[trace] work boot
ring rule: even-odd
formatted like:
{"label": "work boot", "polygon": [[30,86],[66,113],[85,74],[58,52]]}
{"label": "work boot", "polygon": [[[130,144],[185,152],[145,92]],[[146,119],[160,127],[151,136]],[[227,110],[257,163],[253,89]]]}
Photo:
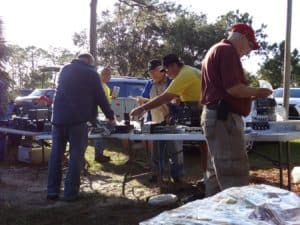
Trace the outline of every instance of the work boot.
{"label": "work boot", "polygon": [[59,199],[59,196],[57,195],[47,195],[47,200],[51,201],[55,201]]}
{"label": "work boot", "polygon": [[158,177],[156,175],[152,175],[148,180],[149,183],[157,183],[158,181]]}
{"label": "work boot", "polygon": [[110,161],[110,157],[108,156],[102,155],[98,155],[100,156],[95,157],[95,161],[99,163],[103,163],[108,162]]}

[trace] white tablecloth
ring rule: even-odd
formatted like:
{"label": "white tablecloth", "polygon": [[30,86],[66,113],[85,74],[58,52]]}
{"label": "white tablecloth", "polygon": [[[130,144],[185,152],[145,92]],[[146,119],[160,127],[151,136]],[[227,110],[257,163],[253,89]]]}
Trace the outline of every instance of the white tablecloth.
{"label": "white tablecloth", "polygon": [[[109,136],[104,136],[107,138],[127,139],[132,140],[180,140],[201,141],[205,140],[204,134],[200,133],[188,133],[166,134],[142,134],[129,133],[125,134],[112,134]],[[285,142],[297,139],[300,139],[300,131],[296,131],[276,132],[269,130],[264,131],[254,131],[245,134],[245,138],[250,141],[279,142]],[[48,140],[52,139],[51,134],[43,132],[34,132],[28,131],[9,128],[4,127],[0,127],[0,132],[12,134],[16,134],[35,137],[38,140]],[[89,138],[93,139],[96,138],[103,138],[102,134],[89,134]]]}
{"label": "white tablecloth", "polygon": [[[128,140],[178,140],[199,141],[205,141],[205,136],[201,133],[189,133],[167,134],[140,134],[128,133],[126,134],[113,134],[109,136],[105,136],[105,138],[130,139]],[[256,131],[249,133],[245,134],[245,139],[249,141],[277,142],[286,142],[297,139],[300,139],[300,131],[278,132],[273,132],[268,130],[266,131]],[[33,133],[36,139],[51,139],[51,134],[39,134]],[[102,134],[89,134],[89,138],[93,139],[96,138],[103,138]]]}

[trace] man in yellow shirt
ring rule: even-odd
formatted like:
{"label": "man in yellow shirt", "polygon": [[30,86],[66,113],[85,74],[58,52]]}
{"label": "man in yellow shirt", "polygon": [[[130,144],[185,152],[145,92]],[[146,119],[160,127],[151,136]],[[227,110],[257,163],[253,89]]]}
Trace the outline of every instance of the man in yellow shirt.
{"label": "man in yellow shirt", "polygon": [[108,67],[104,68],[101,72],[100,77],[102,84],[103,89],[107,98],[109,102],[110,104],[112,99],[111,92],[111,91],[108,85],[106,84],[110,81],[112,72],[110,67]]}
{"label": "man in yellow shirt", "polygon": [[[136,108],[131,111],[131,116],[137,116],[141,115],[146,111],[148,111],[161,105],[170,102],[176,98],[180,98],[181,102],[194,102],[198,103],[201,95],[201,79],[200,70],[194,67],[186,65],[179,59],[177,55],[173,54],[169,54],[163,58],[163,63],[169,77],[173,79],[173,80],[168,87],[163,93],[144,104]],[[200,127],[200,123],[196,125]]]}
{"label": "man in yellow shirt", "polygon": [[[109,103],[111,103],[112,98],[111,93],[111,91],[107,84],[110,81],[111,77],[112,71],[110,67],[106,67],[101,71],[100,76],[100,78],[104,92],[107,98]],[[103,154],[105,145],[105,140],[101,138],[97,139],[96,138],[94,142],[95,150],[95,161],[101,163],[110,161],[110,157]],[[100,111],[100,108],[99,109]]]}
{"label": "man in yellow shirt", "polygon": [[166,91],[169,95],[172,94],[180,98],[181,102],[187,102],[194,101],[198,102],[201,95],[201,79],[200,70],[194,67],[189,66],[184,64],[180,62],[176,55],[171,54],[164,58],[164,64],[167,70],[168,76],[172,78],[173,80],[169,86]]}
{"label": "man in yellow shirt", "polygon": [[[193,106],[192,109],[197,108],[196,110],[193,110],[197,121],[189,125],[194,126],[200,126],[200,106],[199,102],[201,94],[201,79],[200,70],[191,66],[186,65],[179,59],[177,55],[173,54],[168,54],[163,59],[163,63],[164,67],[167,72],[168,76],[173,79],[173,80],[168,87],[163,93],[152,99],[146,103],[136,108],[131,111],[131,116],[139,116],[148,111],[159,106],[172,101],[174,99],[179,99],[183,104],[188,103],[192,103]],[[178,120],[180,120],[182,116],[178,115]],[[193,112],[192,117],[193,119]]]}

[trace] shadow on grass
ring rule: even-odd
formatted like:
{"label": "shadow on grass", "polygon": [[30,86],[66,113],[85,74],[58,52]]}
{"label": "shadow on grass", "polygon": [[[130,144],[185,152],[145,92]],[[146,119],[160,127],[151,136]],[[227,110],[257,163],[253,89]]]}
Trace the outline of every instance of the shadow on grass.
{"label": "shadow on grass", "polygon": [[[128,152],[123,148],[122,143],[118,140],[112,140],[107,147],[104,153],[106,156],[110,156],[112,160],[107,163],[98,163],[94,161],[94,147],[90,145],[86,153],[86,158],[91,167],[87,170],[92,173],[96,171],[102,171],[120,175],[123,176],[123,182],[126,174],[126,181],[128,182],[134,180],[145,186],[151,188],[155,188],[159,186],[155,181],[154,183],[149,181],[151,177],[150,170],[150,153],[145,149],[141,147],[143,147],[142,143],[137,143],[141,146],[135,152],[135,160],[131,161],[127,161],[129,160]],[[162,193],[169,192],[176,194],[180,194],[185,195],[195,192],[194,187],[197,183],[203,176],[203,172],[201,166],[201,155],[199,150],[190,148],[184,151],[184,164],[185,168],[184,179],[185,180],[184,189],[179,189],[171,183],[167,182],[169,183],[168,187],[160,190]],[[97,174],[91,179],[98,180]],[[126,182],[125,186],[129,186]],[[183,193],[179,193],[179,191]]]}
{"label": "shadow on grass", "polygon": [[89,164],[89,170],[92,171],[99,171],[99,170],[107,172],[111,172],[115,174],[122,175],[130,171],[133,173],[138,172],[145,172],[149,169],[147,153],[146,155],[145,149],[137,149],[135,156],[136,157],[134,161],[129,161],[129,155],[126,149],[123,148],[121,142],[117,140],[112,140],[106,148],[104,154],[110,157],[111,161],[104,163],[99,163],[94,160],[94,146],[89,146],[86,153],[86,158]]}
{"label": "shadow on grass", "polygon": [[60,201],[48,203],[45,199],[45,204],[38,208],[22,208],[5,205],[0,206],[0,224],[3,225],[11,224],[22,225],[51,225],[55,224],[66,225],[77,225],[86,224],[91,225],[95,224],[112,225],[135,225],[142,221],[150,218],[166,210],[177,207],[179,205],[174,205],[166,207],[152,206],[143,201],[139,201],[129,200],[124,198],[111,196],[109,197],[96,193],[91,193],[89,194],[84,194],[80,200],[78,201],[68,203]]}
{"label": "shadow on grass", "polygon": [[[94,150],[94,146],[89,146],[89,149],[87,150],[86,157],[90,165],[91,171],[100,170],[107,172],[111,172],[120,175],[124,175],[129,172],[131,175],[135,175],[143,173],[150,172],[150,157],[150,153],[144,148],[142,143],[136,143],[140,147],[134,150],[134,159],[131,161],[129,161],[129,155],[127,150],[123,148],[122,143],[118,140],[111,140],[104,154],[111,157],[111,161],[107,163],[98,163],[93,160]],[[191,148],[184,151],[184,157],[185,175],[189,176],[198,177],[198,180],[202,178],[203,173],[201,167],[201,155],[200,150]],[[146,180],[143,176],[139,181],[145,184],[147,184]]]}

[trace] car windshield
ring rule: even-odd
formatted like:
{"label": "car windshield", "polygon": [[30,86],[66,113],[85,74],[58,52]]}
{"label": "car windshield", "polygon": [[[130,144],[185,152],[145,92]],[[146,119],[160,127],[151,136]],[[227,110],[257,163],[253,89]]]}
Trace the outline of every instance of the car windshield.
{"label": "car windshield", "polygon": [[108,85],[111,90],[113,90],[113,86],[117,86],[120,87],[119,97],[137,96],[139,96],[141,95],[147,81],[141,82],[133,82],[135,81],[126,82],[111,80],[112,81],[108,82]]}
{"label": "car windshield", "polygon": [[42,96],[46,94],[47,92],[47,90],[39,89],[34,90],[31,94],[28,95],[31,96]]}
{"label": "car windshield", "polygon": [[22,89],[20,90],[19,91],[19,95],[22,96],[28,96],[31,92],[32,94],[32,90],[28,89]]}
{"label": "car windshield", "polygon": [[[293,98],[300,98],[300,89],[290,89],[290,97]],[[274,97],[281,98],[283,97],[283,89],[278,89],[280,90],[275,90],[274,93]]]}

